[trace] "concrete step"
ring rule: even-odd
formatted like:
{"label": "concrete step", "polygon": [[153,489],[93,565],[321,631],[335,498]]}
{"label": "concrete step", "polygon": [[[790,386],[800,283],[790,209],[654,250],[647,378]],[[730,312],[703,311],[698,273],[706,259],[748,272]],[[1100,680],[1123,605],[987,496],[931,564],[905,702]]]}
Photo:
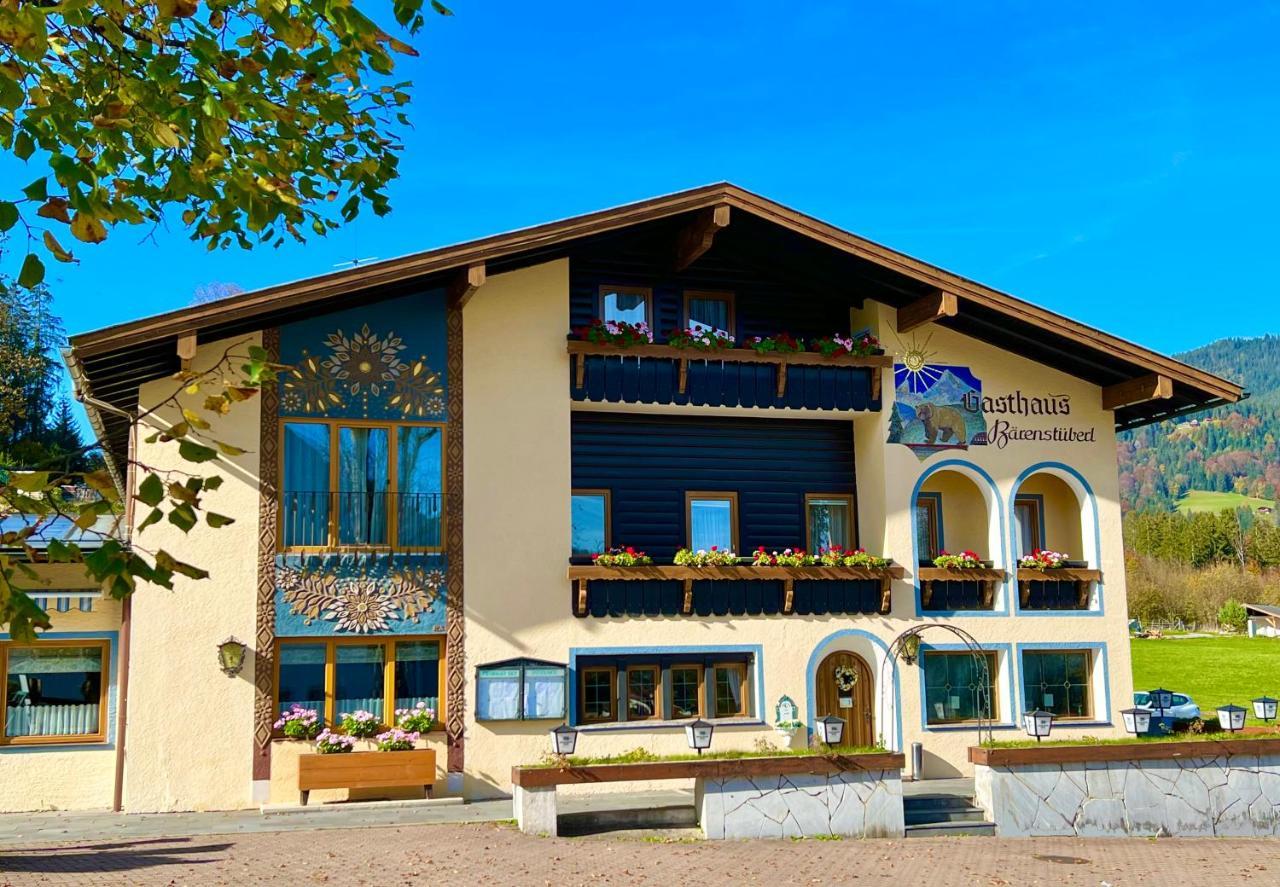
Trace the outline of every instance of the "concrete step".
{"label": "concrete step", "polygon": [[913,810],[909,808],[904,810],[905,820],[906,825],[924,825],[936,823],[959,822],[985,822],[985,810],[970,806],[937,810]]}
{"label": "concrete step", "polygon": [[994,823],[962,821],[958,822],[941,822],[925,824],[905,825],[905,837],[976,836],[994,836],[996,832]]}
{"label": "concrete step", "polygon": [[653,806],[607,810],[594,810],[571,813],[561,813],[557,819],[557,829],[561,836],[581,836],[605,832],[641,830],[663,830],[697,828],[698,823],[696,807],[687,805]]}
{"label": "concrete step", "polygon": [[964,809],[974,806],[973,797],[969,795],[937,794],[929,794],[925,795],[918,795],[904,796],[904,808],[909,811],[914,810],[943,810]]}

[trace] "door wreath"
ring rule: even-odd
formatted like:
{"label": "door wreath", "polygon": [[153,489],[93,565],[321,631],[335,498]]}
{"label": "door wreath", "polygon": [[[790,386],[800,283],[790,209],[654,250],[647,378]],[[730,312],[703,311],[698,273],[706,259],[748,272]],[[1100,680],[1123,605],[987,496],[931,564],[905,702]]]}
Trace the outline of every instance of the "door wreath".
{"label": "door wreath", "polygon": [[846,665],[840,665],[835,667],[834,672],[834,677],[837,689],[843,693],[847,693],[853,690],[858,681],[858,672],[852,666]]}

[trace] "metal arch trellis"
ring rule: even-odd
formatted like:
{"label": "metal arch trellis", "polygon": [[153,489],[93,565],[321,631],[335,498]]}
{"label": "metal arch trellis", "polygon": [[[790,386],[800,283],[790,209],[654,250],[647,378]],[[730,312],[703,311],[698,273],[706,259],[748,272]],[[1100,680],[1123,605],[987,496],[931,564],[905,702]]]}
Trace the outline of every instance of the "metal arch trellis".
{"label": "metal arch trellis", "polygon": [[880,697],[879,709],[882,715],[886,710],[885,699],[891,667],[896,667],[897,660],[902,659],[906,665],[913,665],[919,653],[920,636],[925,630],[937,628],[948,631],[961,640],[973,658],[978,679],[974,691],[978,743],[982,745],[984,728],[988,742],[993,740],[994,713],[991,706],[990,673],[986,651],[970,633],[953,625],[942,623],[928,623],[910,628],[900,634],[892,641],[882,662],[879,685]]}

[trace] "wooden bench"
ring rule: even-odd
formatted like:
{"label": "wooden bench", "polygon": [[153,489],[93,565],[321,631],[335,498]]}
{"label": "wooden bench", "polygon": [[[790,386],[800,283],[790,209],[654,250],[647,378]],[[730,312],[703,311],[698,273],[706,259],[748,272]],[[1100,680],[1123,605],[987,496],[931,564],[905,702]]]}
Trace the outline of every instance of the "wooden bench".
{"label": "wooden bench", "polygon": [[301,805],[307,805],[311,790],[344,788],[351,789],[403,787],[422,785],[428,798],[432,797],[436,773],[435,751],[431,749],[415,749],[407,751],[380,752],[376,751],[327,754],[303,754],[298,759],[298,784]]}

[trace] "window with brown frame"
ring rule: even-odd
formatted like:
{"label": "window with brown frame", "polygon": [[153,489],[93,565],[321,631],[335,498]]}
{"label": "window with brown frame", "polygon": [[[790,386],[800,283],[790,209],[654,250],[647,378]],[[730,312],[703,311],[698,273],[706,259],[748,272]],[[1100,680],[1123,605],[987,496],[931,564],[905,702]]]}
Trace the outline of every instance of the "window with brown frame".
{"label": "window with brown frame", "polygon": [[744,663],[734,662],[732,663],[717,663],[711,667],[711,678],[713,698],[712,712],[715,718],[744,717],[749,713],[749,698],[747,682],[747,670]]}
{"label": "window with brown frame", "polygon": [[937,493],[920,493],[915,504],[916,532],[919,562],[927,563],[939,555],[943,548],[942,507],[941,495]]}
{"label": "window with brown frame", "polygon": [[652,329],[652,290],[646,287],[602,285],[599,289],[600,318],[607,322],[624,322],[636,325],[644,323]]}
{"label": "window with brown frame", "polygon": [[714,492],[688,491],[686,495],[687,536],[689,547],[695,551],[716,549],[738,551],[738,496],[736,492]]}
{"label": "window with brown frame", "polygon": [[576,556],[586,556],[607,551],[612,544],[610,523],[611,499],[610,491],[606,489],[573,489],[571,497],[571,555]]}
{"label": "window with brown frame", "polygon": [[3,680],[0,707],[0,745],[28,745],[101,742],[106,741],[110,654],[110,642],[106,640],[49,640],[28,644],[0,642],[0,676]]}
{"label": "window with brown frame", "polygon": [[986,664],[985,673],[974,653],[967,651],[944,651],[928,650],[921,653],[920,662],[925,690],[926,724],[931,725],[948,725],[972,722],[980,717],[992,719],[997,711],[996,687],[997,653],[985,650],[981,655]]}
{"label": "window with brown frame", "polygon": [[444,636],[400,636],[279,639],[276,646],[276,712],[285,712],[294,704],[317,712],[325,725],[336,725],[344,714],[360,710],[372,712],[384,725],[391,725],[396,709],[411,709],[421,702],[435,711],[436,725],[443,723],[445,701],[446,648]]}
{"label": "window with brown frame", "polygon": [[691,290],[684,293],[684,318],[686,328],[717,333],[732,337],[735,330],[735,303],[734,294],[729,292],[695,291]]}
{"label": "window with brown frame", "polygon": [[287,550],[367,549],[401,551],[440,551],[444,540],[444,478],[445,426],[441,423],[399,423],[338,419],[290,419],[281,421],[281,470],[280,545]]}
{"label": "window with brown frame", "polygon": [[704,713],[703,705],[704,694],[702,666],[695,664],[678,664],[670,666],[670,717],[674,719],[700,718]]}
{"label": "window with brown frame", "polygon": [[627,666],[626,673],[627,721],[662,719],[661,690],[661,671],[657,665]]}
{"label": "window with brown frame", "polygon": [[805,495],[806,528],[806,551],[817,552],[823,549],[835,547],[851,550],[854,546],[854,513],[853,496],[845,494],[830,494],[813,493]]}
{"label": "window with brown frame", "polygon": [[1015,496],[1014,511],[1020,547],[1019,555],[1027,555],[1036,550],[1044,548],[1043,499],[1039,496],[1023,496]]}
{"label": "window with brown frame", "polygon": [[592,723],[617,720],[615,704],[617,694],[616,681],[616,668],[611,667],[589,667],[581,670],[581,722]]}

